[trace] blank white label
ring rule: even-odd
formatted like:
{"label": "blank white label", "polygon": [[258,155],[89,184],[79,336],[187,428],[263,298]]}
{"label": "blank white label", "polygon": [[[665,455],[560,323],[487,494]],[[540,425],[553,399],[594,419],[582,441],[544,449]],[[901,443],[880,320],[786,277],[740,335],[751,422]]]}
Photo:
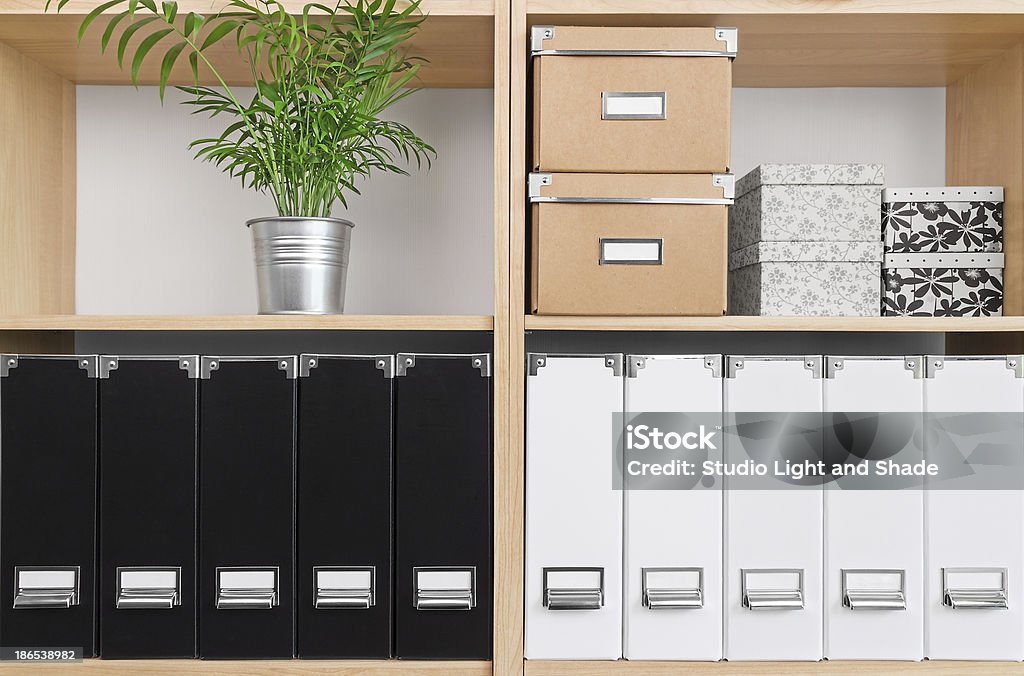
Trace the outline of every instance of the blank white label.
{"label": "blank white label", "polygon": [[334,590],[365,590],[373,588],[373,572],[367,569],[359,570],[321,570],[317,571],[316,586],[321,589]]}
{"label": "blank white label", "polygon": [[664,92],[602,92],[602,119],[666,119],[666,98]]}
{"label": "blank white label", "polygon": [[263,590],[267,591],[276,590],[276,571],[272,569],[264,569],[260,570],[220,570],[219,575],[219,588],[226,589]]}
{"label": "blank white label", "polygon": [[547,588],[552,590],[602,589],[602,570],[566,570],[564,571],[547,571]]}
{"label": "blank white label", "polygon": [[175,589],[178,585],[178,571],[171,569],[154,570],[140,569],[134,570],[124,570],[120,572],[120,588],[129,590],[154,588],[159,589]]}
{"label": "blank white label", "polygon": [[601,244],[601,264],[662,264],[662,240],[612,240],[602,239]]}
{"label": "blank white label", "polygon": [[72,570],[21,570],[18,575],[18,586],[23,589],[73,589],[75,585],[76,572]]}
{"label": "blank white label", "polygon": [[800,573],[792,571],[744,571],[747,591],[799,591],[801,587]]}
{"label": "blank white label", "polygon": [[645,576],[646,586],[647,591],[668,590],[701,590],[701,572],[697,570],[662,570],[660,571],[647,571]]}
{"label": "blank white label", "polygon": [[1004,587],[1003,572],[999,569],[985,569],[965,570],[947,569],[945,578],[946,588],[957,590],[1000,590]]}
{"label": "blank white label", "polygon": [[461,590],[473,590],[473,573],[471,569],[462,570],[423,570],[417,571],[416,585],[418,589],[426,591]]}

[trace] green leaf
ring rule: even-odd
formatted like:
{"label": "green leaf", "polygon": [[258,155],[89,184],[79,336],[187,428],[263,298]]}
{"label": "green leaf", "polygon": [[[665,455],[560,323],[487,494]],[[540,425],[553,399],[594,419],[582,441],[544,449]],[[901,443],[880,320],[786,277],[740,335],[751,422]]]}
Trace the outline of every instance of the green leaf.
{"label": "green leaf", "polygon": [[198,82],[199,78],[198,67],[198,53],[194,51],[190,52],[188,57],[194,81]]}
{"label": "green leaf", "polygon": [[118,42],[117,59],[119,68],[123,68],[124,55],[128,44],[130,40],[136,32],[145,26],[158,19],[155,17],[148,17],[135,22],[128,26],[122,34]]}
{"label": "green leaf", "polygon": [[132,61],[131,70],[131,81],[133,85],[137,84],[138,73],[146,56],[157,43],[173,31],[172,29],[162,29],[145,37],[137,48]]}
{"label": "green leaf", "polygon": [[207,48],[223,39],[225,36],[238,27],[239,22],[234,20],[228,20],[220,23],[213,28],[207,36],[199,50],[204,52]]}
{"label": "green leaf", "polygon": [[82,39],[86,30],[93,21],[104,12],[122,3],[125,0],[111,0],[98,6],[88,13],[81,23],[77,35],[78,43],[81,44]]}
{"label": "green leaf", "polygon": [[168,24],[172,24],[177,16],[178,8],[177,2],[171,0],[163,1],[162,7],[165,20]]}
{"label": "green leaf", "polygon": [[161,102],[163,101],[165,88],[172,69],[176,60],[187,43],[182,42],[172,46],[166,53],[161,64],[159,86],[159,94]]}
{"label": "green leaf", "polygon": [[196,12],[189,12],[186,16],[184,23],[184,34],[191,39],[193,35],[203,24],[205,20],[203,16],[195,13]]}
{"label": "green leaf", "polygon": [[101,38],[101,53],[105,53],[111,38],[116,28],[120,22],[128,16],[128,12],[126,11],[111,18],[107,25]]}

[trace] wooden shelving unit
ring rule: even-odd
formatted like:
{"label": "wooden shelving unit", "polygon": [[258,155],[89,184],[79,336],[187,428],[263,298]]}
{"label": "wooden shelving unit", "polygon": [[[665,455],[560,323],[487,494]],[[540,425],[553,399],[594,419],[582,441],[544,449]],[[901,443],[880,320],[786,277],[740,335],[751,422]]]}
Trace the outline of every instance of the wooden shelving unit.
{"label": "wooden shelving unit", "polygon": [[[0,666],[2,673],[75,671],[145,674],[349,674],[556,675],[716,673],[735,674],[889,673],[895,670],[924,670],[947,674],[1005,672],[1016,666],[972,663],[756,663],[532,662],[523,660],[524,360],[526,332],[790,332],[945,333],[948,350],[963,352],[1024,352],[1024,4],[1018,0],[539,0],[423,0],[428,19],[411,50],[431,60],[420,76],[427,87],[494,87],[494,316],[75,316],[75,84],[127,84],[128,78],[96,44],[102,31],[96,23],[78,50],[75,34],[79,20],[98,0],[72,0],[60,15],[42,12],[46,0],[0,0],[0,80],[6,87],[0,103],[0,126],[6,133],[0,148],[0,352],[69,351],[79,331],[493,331],[495,424],[495,601],[493,662],[315,661],[221,662],[205,661],[88,661],[80,665]],[[943,86],[947,92],[947,182],[1006,185],[1006,318],[532,317],[526,313],[527,32],[531,25],[547,24],[734,26],[740,28],[740,55],[735,64],[736,87]],[[228,48],[213,56],[237,79],[242,80],[236,56]],[[180,11],[216,9],[216,0],[180,0]],[[158,59],[142,70],[142,83],[154,83]],[[185,70],[177,70],[171,80],[186,82]],[[286,0],[298,10],[301,0]]]}
{"label": "wooden shelving unit", "polygon": [[[699,673],[737,674],[888,673],[898,670],[925,670],[940,673],[1003,673],[1020,668],[1016,665],[928,662],[914,664],[872,663],[687,663],[522,661],[523,606],[501,600],[522,599],[523,471],[525,333],[543,331],[676,332],[869,332],[875,334],[916,332],[945,334],[948,353],[1014,353],[1024,350],[1024,175],[1024,4],[1011,0],[645,0],[512,0],[511,119],[511,284],[509,306],[511,324],[508,475],[502,477],[508,499],[498,505],[498,542],[512,543],[513,549],[501,551],[499,565],[514,572],[499,578],[496,622],[510,629],[505,638],[495,640],[494,673],[518,673],[522,663],[528,676],[629,674],[639,676]],[[526,313],[526,218],[528,35],[530,26],[546,24],[636,26],[738,26],[741,46],[734,67],[734,87],[946,87],[947,103],[947,184],[1006,185],[1006,318],[939,318],[577,317],[531,316]]]}

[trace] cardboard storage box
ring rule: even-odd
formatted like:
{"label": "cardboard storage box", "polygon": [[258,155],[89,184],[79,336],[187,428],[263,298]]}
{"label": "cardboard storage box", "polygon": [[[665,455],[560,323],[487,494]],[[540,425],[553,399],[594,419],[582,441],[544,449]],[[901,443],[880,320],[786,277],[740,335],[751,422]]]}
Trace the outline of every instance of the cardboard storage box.
{"label": "cardboard storage box", "polygon": [[1003,308],[1003,187],[963,187],[889,188],[882,193],[882,229],[885,252],[882,285],[883,298],[881,312],[883,316],[1000,316]]}
{"label": "cardboard storage box", "polygon": [[532,206],[531,277],[532,312],[540,314],[595,315],[722,315],[726,307],[727,265],[727,205],[732,203],[733,180],[731,175],[530,174],[530,192]]}
{"label": "cardboard storage box", "polygon": [[558,26],[534,26],[531,35],[533,60],[533,168],[547,172],[693,173],[727,172],[730,161],[732,62],[737,46],[736,28],[623,28]]}
{"label": "cardboard storage box", "polygon": [[760,242],[731,253],[729,261],[729,313],[735,315],[790,316],[877,316],[880,297],[878,281],[882,256],[882,243],[877,240],[873,242]]}
{"label": "cardboard storage box", "polygon": [[763,164],[737,181],[736,204],[730,213],[730,249],[738,250],[760,241],[828,242],[876,242],[880,239],[878,217],[885,167],[875,164]]}

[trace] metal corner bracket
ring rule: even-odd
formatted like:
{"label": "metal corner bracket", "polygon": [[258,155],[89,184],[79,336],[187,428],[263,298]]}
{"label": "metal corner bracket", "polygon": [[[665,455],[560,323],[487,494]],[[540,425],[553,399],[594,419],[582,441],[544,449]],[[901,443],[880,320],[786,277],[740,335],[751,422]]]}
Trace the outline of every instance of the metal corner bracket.
{"label": "metal corner bracket", "polygon": [[204,380],[208,380],[211,378],[212,372],[219,369],[220,360],[219,357],[212,357],[202,356],[200,362],[200,379]]}
{"label": "metal corner bracket", "polygon": [[837,373],[838,372],[844,370],[845,366],[845,359],[837,357],[824,356],[825,368],[825,379],[834,379]]}
{"label": "metal corner bracket", "polygon": [[17,368],[18,364],[18,355],[6,354],[4,355],[0,355],[0,378],[7,377],[11,369]]}
{"label": "metal corner bracket", "polygon": [[708,355],[704,357],[704,367],[711,371],[712,378],[718,379],[722,377],[722,370],[723,357],[720,355]]}
{"label": "metal corner bracket", "polygon": [[529,376],[537,376],[540,368],[546,367],[547,356],[546,354],[538,353],[529,353],[527,356],[527,372]]}
{"label": "metal corner bracket", "polygon": [[319,359],[317,355],[309,354],[300,354],[298,357],[298,378],[305,378],[310,376],[311,370],[317,368],[319,363]]}
{"label": "metal corner bracket", "polygon": [[118,369],[119,365],[119,358],[115,356],[102,355],[98,357],[98,379],[109,379],[110,373]]}
{"label": "metal corner bracket", "polygon": [[805,356],[803,361],[805,369],[810,371],[812,374],[812,378],[817,379],[821,379],[823,375],[822,371],[823,363],[823,358],[819,356]]}
{"label": "metal corner bracket", "polygon": [[374,357],[375,369],[382,371],[383,378],[388,379],[394,378],[396,369],[395,366],[396,360],[394,355],[378,355]]}
{"label": "metal corner bracket", "polygon": [[623,374],[623,355],[618,353],[604,354],[604,362],[606,367],[612,369],[613,375],[620,378]]}
{"label": "metal corner bracket", "polygon": [[86,371],[87,377],[95,379],[99,377],[99,358],[97,355],[78,357],[78,365],[80,369]]}
{"label": "metal corner bracket", "polygon": [[720,41],[725,42],[725,51],[734,56],[738,53],[738,28],[732,27],[715,27],[715,38]]}
{"label": "metal corner bracket", "polygon": [[638,377],[638,372],[646,367],[647,357],[639,355],[626,355],[625,359],[626,365],[626,378],[634,378]]}
{"label": "metal corner bracket", "polygon": [[529,174],[528,181],[528,197],[532,199],[541,197],[541,187],[552,185],[552,173],[539,173],[535,172]]}
{"label": "metal corner bracket", "polygon": [[726,378],[731,379],[736,378],[738,371],[743,369],[746,364],[743,358],[725,356],[726,368]]}
{"label": "metal corner bracket", "polygon": [[414,368],[416,359],[414,354],[400,353],[396,355],[396,362],[395,377],[401,377],[406,376],[410,368]]}
{"label": "metal corner bracket", "polygon": [[546,25],[544,26],[533,26],[531,30],[531,35],[530,48],[532,54],[543,50],[543,41],[554,38],[555,30],[553,26]]}
{"label": "metal corner bracket", "polygon": [[1008,355],[1006,358],[1006,368],[1014,371],[1015,377],[1018,378],[1024,378],[1024,355]]}
{"label": "metal corner bracket", "polygon": [[295,356],[281,357],[277,362],[278,366],[278,369],[284,372],[287,379],[296,379],[298,374],[297,371],[297,357]]}
{"label": "metal corner bracket", "polygon": [[491,377],[491,354],[479,354],[477,355],[470,355],[470,359],[472,366],[480,372],[481,377]]}
{"label": "metal corner bracket", "polygon": [[721,187],[723,191],[723,199],[734,200],[735,198],[735,191],[736,179],[733,174],[713,174],[712,179],[712,184],[717,187]]}
{"label": "metal corner bracket", "polygon": [[924,362],[924,378],[934,378],[936,373],[944,368],[944,358],[937,356],[927,356],[922,358]]}
{"label": "metal corner bracket", "polygon": [[904,368],[913,374],[914,379],[922,379],[925,375],[925,371],[924,358],[919,356],[906,356],[904,359]]}

